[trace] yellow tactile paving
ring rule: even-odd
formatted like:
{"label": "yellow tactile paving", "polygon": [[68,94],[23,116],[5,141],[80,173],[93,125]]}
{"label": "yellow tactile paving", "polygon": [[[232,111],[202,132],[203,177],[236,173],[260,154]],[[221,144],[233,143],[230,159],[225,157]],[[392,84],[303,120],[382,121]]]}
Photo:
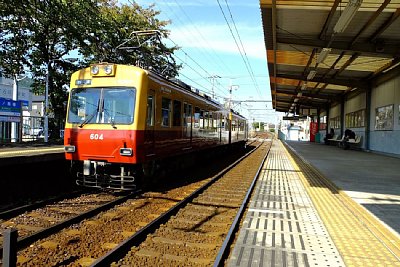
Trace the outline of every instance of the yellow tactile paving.
{"label": "yellow tactile paving", "polygon": [[64,152],[64,148],[63,146],[59,146],[57,147],[51,147],[32,149],[22,149],[14,150],[0,151],[0,157],[18,156],[25,155],[37,154],[50,153],[59,153]]}
{"label": "yellow tactile paving", "polygon": [[334,185],[318,171],[301,159],[291,151],[285,148],[294,167],[301,179],[327,229],[345,262],[346,266],[400,266],[400,240],[384,226],[348,196]]}

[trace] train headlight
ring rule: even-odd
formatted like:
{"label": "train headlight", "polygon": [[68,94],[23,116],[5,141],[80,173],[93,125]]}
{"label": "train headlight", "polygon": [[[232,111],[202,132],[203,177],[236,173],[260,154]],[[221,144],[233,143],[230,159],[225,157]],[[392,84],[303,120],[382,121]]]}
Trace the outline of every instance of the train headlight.
{"label": "train headlight", "polygon": [[113,65],[105,65],[104,68],[104,72],[108,75],[112,74],[113,72]]}
{"label": "train headlight", "polygon": [[64,151],[67,153],[74,153],[75,151],[75,146],[73,145],[68,145],[64,146]]}
{"label": "train headlight", "polygon": [[123,156],[131,156],[133,155],[133,151],[132,148],[120,148],[120,155]]}
{"label": "train headlight", "polygon": [[98,65],[95,65],[91,66],[91,73],[92,75],[96,75],[99,74],[99,66]]}
{"label": "train headlight", "polygon": [[107,63],[97,63],[99,64],[94,64],[90,66],[90,71],[92,76],[95,77],[114,77],[116,74],[116,66],[115,64]]}

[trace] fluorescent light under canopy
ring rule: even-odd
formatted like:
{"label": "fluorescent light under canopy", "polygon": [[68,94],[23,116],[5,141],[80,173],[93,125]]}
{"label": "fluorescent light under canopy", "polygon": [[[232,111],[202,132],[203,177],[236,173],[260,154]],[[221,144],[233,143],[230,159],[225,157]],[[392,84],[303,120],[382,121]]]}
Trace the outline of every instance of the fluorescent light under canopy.
{"label": "fluorescent light under canopy", "polygon": [[323,48],[321,52],[318,56],[316,61],[317,61],[318,64],[322,63],[327,57],[331,51],[331,48]]}
{"label": "fluorescent light under canopy", "polygon": [[349,1],[338,20],[333,30],[334,33],[340,33],[344,31],[347,27],[351,21],[361,5],[363,1],[364,0],[349,0]]}
{"label": "fluorescent light under canopy", "polygon": [[315,76],[317,72],[316,70],[311,70],[308,75],[307,78],[307,80],[312,80]]}

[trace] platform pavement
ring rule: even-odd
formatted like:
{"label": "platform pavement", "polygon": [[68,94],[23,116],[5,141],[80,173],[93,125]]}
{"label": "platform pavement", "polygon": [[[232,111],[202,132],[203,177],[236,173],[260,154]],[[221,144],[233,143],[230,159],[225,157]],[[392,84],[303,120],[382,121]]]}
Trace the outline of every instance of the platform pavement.
{"label": "platform pavement", "polygon": [[[394,202],[392,209],[398,209],[397,175],[398,159],[374,154],[355,151],[342,150],[338,148],[303,142],[286,143],[276,140],[273,144],[262,172],[254,190],[230,256],[226,266],[272,266],[358,266],[362,267],[389,266],[400,266],[400,240],[396,231],[383,223],[384,219],[389,223],[394,221],[392,215],[399,216],[398,211],[394,214],[379,214],[375,216],[361,206],[379,205],[378,209],[385,209],[389,203]],[[331,179],[333,171],[343,187],[350,183],[352,189],[345,192]],[[335,159],[346,168],[338,170],[338,164]],[[356,167],[351,167],[359,161],[365,162]],[[394,189],[390,191],[392,182]],[[374,179],[376,174],[381,175]]]}
{"label": "platform pavement", "polygon": [[356,150],[344,150],[338,147],[317,143],[301,141],[286,141],[287,145],[294,150],[296,154],[316,168],[326,177],[349,196],[356,202],[366,209],[398,236],[400,236],[400,158],[383,155],[371,152],[367,152]]}
{"label": "platform pavement", "polygon": [[288,155],[280,142],[274,141],[254,190],[233,249],[227,263],[227,267],[244,267],[307,266],[327,266],[344,267],[345,265],[342,258],[328,233],[326,228],[304,186]]}
{"label": "platform pavement", "polygon": [[55,154],[53,153],[64,154],[64,146],[61,144],[57,144],[49,143],[47,144],[43,143],[38,144],[30,144],[0,145],[0,158],[10,158],[24,156],[33,156],[47,154]]}

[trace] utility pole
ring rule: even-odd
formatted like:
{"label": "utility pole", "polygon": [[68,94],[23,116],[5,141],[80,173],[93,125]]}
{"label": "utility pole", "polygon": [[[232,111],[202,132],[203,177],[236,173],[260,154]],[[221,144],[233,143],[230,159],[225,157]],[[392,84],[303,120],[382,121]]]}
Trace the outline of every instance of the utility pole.
{"label": "utility pole", "polygon": [[215,80],[219,78],[221,78],[221,76],[217,75],[214,75],[207,77],[210,78],[212,82],[212,99],[215,99],[215,89],[214,91],[215,87]]}
{"label": "utility pole", "polygon": [[233,88],[237,89],[240,87],[237,85],[232,85],[232,79],[230,79],[229,94],[229,100],[228,104],[229,112],[229,143],[231,143],[231,139],[232,123],[232,92]]}
{"label": "utility pole", "polygon": [[57,61],[67,62],[72,64],[74,62],[78,60],[77,58],[68,58],[62,59],[64,58],[60,58],[58,59],[52,59],[47,62],[45,88],[45,99],[44,118],[44,142],[46,143],[48,142],[49,130],[49,123],[48,119],[49,107],[49,80],[51,65],[52,64]]}
{"label": "utility pole", "polygon": [[[17,122],[11,122],[11,142],[16,142],[19,140],[17,139],[22,140],[20,134],[18,134],[19,130],[22,126],[23,121],[22,118],[22,110],[21,108],[20,126],[21,127],[17,127]],[[14,101],[18,101],[18,82],[27,77],[25,76],[21,78],[18,78],[18,74],[14,74],[13,77],[13,83],[12,100]]]}

